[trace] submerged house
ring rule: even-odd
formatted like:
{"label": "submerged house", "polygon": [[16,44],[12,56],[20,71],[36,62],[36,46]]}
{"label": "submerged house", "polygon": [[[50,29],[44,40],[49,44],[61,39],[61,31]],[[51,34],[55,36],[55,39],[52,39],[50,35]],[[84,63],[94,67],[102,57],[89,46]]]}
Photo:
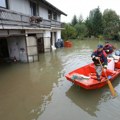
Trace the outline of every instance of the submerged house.
{"label": "submerged house", "polygon": [[55,42],[56,41],[61,38],[61,31],[63,28],[63,24],[59,21],[61,21],[61,15],[65,15],[66,17],[66,14],[45,0],[0,0],[0,60],[4,59],[5,58],[12,58],[18,60],[22,62],[27,62],[38,61],[39,59],[39,54],[42,53],[46,52],[51,50],[51,46],[54,46]]}

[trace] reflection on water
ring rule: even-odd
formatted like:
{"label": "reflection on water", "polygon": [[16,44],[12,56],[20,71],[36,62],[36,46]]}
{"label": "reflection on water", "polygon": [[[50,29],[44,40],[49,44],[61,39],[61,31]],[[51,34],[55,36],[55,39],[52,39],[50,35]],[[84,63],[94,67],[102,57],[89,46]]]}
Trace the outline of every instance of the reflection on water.
{"label": "reflection on water", "polygon": [[98,117],[96,115],[97,110],[98,111],[100,111],[99,107],[97,106],[100,105],[103,100],[105,101],[111,98],[110,94],[106,92],[107,93],[104,93],[105,89],[104,88],[99,90],[89,91],[87,91],[83,89],[81,89],[73,85],[66,93],[67,97],[69,97],[72,101],[74,103],[86,112],[92,116]]}
{"label": "reflection on water", "polygon": [[[113,86],[114,86],[118,94],[117,98],[112,98],[109,90],[108,86],[98,90],[87,91],[79,87],[74,85],[65,79],[64,75],[75,69],[87,64],[91,62],[91,58],[90,57],[91,53],[98,43],[101,43],[101,41],[90,41],[84,40],[86,41],[78,41],[73,43],[74,46],[71,48],[66,48],[58,49],[54,52],[42,54],[40,56],[40,61],[38,62],[27,64],[14,64],[0,65],[0,119],[3,120],[61,120],[74,120],[72,119],[81,120],[79,119],[86,120],[99,120],[103,119],[108,120],[118,120],[120,116],[119,114],[120,110],[119,108],[120,104],[120,76],[113,82]],[[120,48],[120,44],[114,43],[114,45]]]}

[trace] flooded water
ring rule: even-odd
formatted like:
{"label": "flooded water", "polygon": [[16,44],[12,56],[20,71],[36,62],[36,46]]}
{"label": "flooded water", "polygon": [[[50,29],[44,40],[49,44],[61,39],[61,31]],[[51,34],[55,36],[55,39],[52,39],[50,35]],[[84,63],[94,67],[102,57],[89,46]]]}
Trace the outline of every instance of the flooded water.
{"label": "flooded water", "polygon": [[[120,118],[120,76],[112,83],[114,87],[118,94],[118,96],[114,98],[112,97],[110,92],[108,86],[106,86],[100,89],[88,91],[74,85],[65,79],[67,78],[63,77],[69,72],[75,69],[87,64],[91,62],[90,56],[92,52],[96,47],[96,46],[100,41],[85,40],[81,41],[74,41],[72,48],[62,48],[50,53],[40,54],[40,61],[38,62],[27,64],[14,64],[0,65],[0,120],[119,120]],[[115,46],[120,48],[120,42],[112,42]]]}

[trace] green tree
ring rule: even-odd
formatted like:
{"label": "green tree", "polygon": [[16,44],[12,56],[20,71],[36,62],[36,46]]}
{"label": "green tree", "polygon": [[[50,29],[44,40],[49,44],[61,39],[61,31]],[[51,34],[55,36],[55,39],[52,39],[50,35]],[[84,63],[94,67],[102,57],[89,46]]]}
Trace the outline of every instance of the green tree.
{"label": "green tree", "polygon": [[62,30],[62,38],[65,40],[71,39],[75,39],[76,37],[76,31],[74,27],[69,24],[65,24],[64,28],[66,29]]}
{"label": "green tree", "polygon": [[103,28],[104,30],[103,24],[103,20],[102,13],[100,11],[99,7],[95,9],[95,12],[93,18],[93,26],[94,36],[98,37],[98,35],[103,34]]}
{"label": "green tree", "polygon": [[88,29],[88,36],[90,37],[92,35],[96,36],[96,37],[101,34],[103,33],[103,27],[104,29],[103,22],[102,13],[100,11],[99,7],[90,11],[89,16],[86,20],[85,22]]}
{"label": "green tree", "polygon": [[88,18],[87,18],[85,22],[85,23],[87,27],[88,33],[87,31],[87,36],[90,37],[91,37],[92,34],[93,36],[93,24],[92,19]]}
{"label": "green tree", "polygon": [[76,32],[77,36],[77,38],[83,39],[87,34],[87,28],[85,24],[86,23],[80,23],[82,24],[79,23],[75,25]]}
{"label": "green tree", "polygon": [[117,35],[120,30],[120,21],[119,17],[116,12],[110,9],[106,9],[103,14],[104,26],[104,35],[108,37],[108,38],[112,38],[116,35]]}
{"label": "green tree", "polygon": [[72,20],[71,23],[72,26],[75,26],[78,22],[76,15],[74,15]]}
{"label": "green tree", "polygon": [[89,18],[88,16],[85,22],[86,25],[88,30],[88,35],[90,38],[93,34],[94,36],[94,31],[93,22],[94,16],[96,9],[94,9],[90,11],[89,14]]}
{"label": "green tree", "polygon": [[84,16],[80,15],[78,21],[79,24],[83,23],[83,17]]}

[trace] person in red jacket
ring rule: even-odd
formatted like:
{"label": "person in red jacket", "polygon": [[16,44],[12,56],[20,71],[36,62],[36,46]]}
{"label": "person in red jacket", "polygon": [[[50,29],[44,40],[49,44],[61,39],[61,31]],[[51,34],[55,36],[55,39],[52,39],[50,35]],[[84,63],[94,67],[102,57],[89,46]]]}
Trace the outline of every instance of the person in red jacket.
{"label": "person in red jacket", "polygon": [[110,56],[114,51],[116,48],[111,44],[107,41],[106,41],[104,46],[103,49],[106,53],[106,54]]}
{"label": "person in red jacket", "polygon": [[[91,55],[93,61],[95,66],[97,79],[99,81],[101,81],[100,77],[102,73],[102,68],[103,65],[103,67],[106,72],[108,62],[107,59],[107,55],[103,49],[103,45],[98,45],[97,48],[98,49],[94,51]],[[99,59],[100,60],[102,64],[102,67],[100,63],[99,63]]]}

